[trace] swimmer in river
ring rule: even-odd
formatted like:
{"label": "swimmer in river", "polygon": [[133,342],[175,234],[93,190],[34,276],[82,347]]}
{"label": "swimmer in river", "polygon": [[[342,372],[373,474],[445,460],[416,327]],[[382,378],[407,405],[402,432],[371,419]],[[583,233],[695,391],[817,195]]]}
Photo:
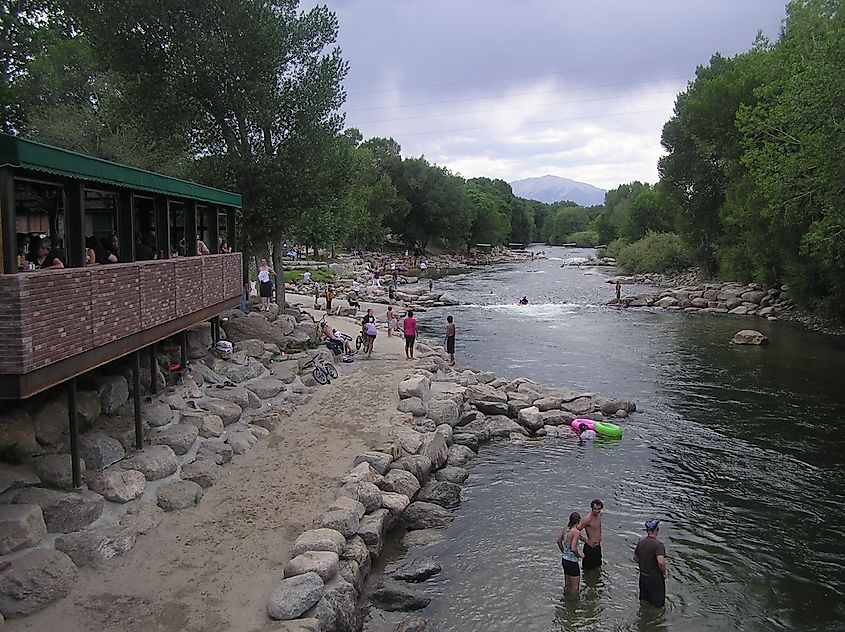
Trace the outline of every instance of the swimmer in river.
{"label": "swimmer in river", "polygon": [[581,519],[578,528],[582,530],[580,537],[584,543],[582,568],[584,572],[600,567],[602,563],[601,543],[602,537],[602,520],[603,502],[597,498],[591,502],[591,509],[589,513]]}
{"label": "swimmer in river", "polygon": [[527,305],[528,303],[528,301],[527,296],[523,296],[518,302],[517,304],[522,305]]}
{"label": "swimmer in river", "polygon": [[591,440],[596,438],[597,434],[595,430],[589,429],[587,425],[583,423],[581,423],[578,430],[579,442],[582,445],[584,440]]}

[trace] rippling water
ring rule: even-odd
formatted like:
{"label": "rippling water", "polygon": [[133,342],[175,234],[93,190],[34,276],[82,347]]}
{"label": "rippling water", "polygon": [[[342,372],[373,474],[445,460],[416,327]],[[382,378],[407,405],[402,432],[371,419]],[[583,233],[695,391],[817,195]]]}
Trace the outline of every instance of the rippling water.
{"label": "rippling water", "polygon": [[[458,330],[458,358],[506,377],[526,376],[549,385],[567,385],[638,401],[639,412],[624,422],[625,438],[579,445],[575,438],[489,446],[473,464],[461,507],[444,543],[411,554],[438,556],[444,572],[427,584],[438,596],[422,613],[444,631],[669,630],[840,630],[845,622],[845,529],[842,518],[845,507],[845,345],[842,340],[809,332],[790,324],[746,318],[613,309],[603,306],[614,294],[601,271],[559,266],[563,261],[590,255],[587,250],[549,249],[553,259],[513,265],[436,282],[469,305],[426,313],[420,327],[427,334],[442,334],[446,313],[454,314]],[[584,580],[578,601],[562,600],[563,581],[555,539],[571,511],[586,512],[594,496],[605,501],[602,572]],[[638,605],[636,568],[630,557],[645,519],[659,516],[671,572],[664,613]],[[734,332],[747,326],[764,332],[772,343],[766,348],[735,348],[727,344]],[[525,308],[513,304],[524,293],[532,303]]]}

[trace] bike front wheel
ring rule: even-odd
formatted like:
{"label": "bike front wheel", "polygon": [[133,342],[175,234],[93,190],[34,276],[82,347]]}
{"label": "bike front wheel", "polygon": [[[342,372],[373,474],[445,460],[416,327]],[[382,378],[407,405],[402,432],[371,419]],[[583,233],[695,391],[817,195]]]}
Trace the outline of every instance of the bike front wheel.
{"label": "bike front wheel", "polygon": [[314,378],[318,383],[323,385],[328,384],[329,380],[328,374],[320,367],[313,367],[312,374]]}
{"label": "bike front wheel", "polygon": [[356,350],[360,350],[363,344],[363,339],[361,335],[358,335],[355,342],[356,348]]}
{"label": "bike front wheel", "polygon": [[328,374],[331,379],[338,379],[338,373],[335,367],[332,363],[326,362],[323,366],[323,370]]}

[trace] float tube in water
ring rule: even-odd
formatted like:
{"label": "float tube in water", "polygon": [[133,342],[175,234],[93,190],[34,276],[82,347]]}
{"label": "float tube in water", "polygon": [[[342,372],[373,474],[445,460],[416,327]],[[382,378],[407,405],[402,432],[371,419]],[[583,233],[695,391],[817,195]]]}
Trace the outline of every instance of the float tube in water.
{"label": "float tube in water", "polygon": [[571,426],[576,432],[580,432],[580,426],[585,425],[588,429],[592,430],[596,430],[595,425],[597,422],[591,419],[576,419],[571,422]]}
{"label": "float tube in water", "polygon": [[614,438],[621,438],[623,434],[622,428],[614,424],[602,422],[596,422],[594,428],[596,432],[604,436]]}

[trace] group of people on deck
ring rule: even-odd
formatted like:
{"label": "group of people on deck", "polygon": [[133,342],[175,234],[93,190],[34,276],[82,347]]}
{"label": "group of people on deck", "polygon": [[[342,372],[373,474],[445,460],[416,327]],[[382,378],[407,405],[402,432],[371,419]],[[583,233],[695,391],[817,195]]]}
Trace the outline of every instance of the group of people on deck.
{"label": "group of people on deck", "polygon": [[[567,525],[561,532],[557,539],[557,544],[562,554],[561,561],[564,573],[564,592],[567,597],[572,598],[579,596],[581,569],[585,574],[600,567],[602,563],[601,543],[602,539],[602,520],[603,502],[597,498],[591,502],[590,512],[582,518],[578,512],[571,513]],[[663,608],[665,604],[665,581],[668,575],[665,556],[665,546],[658,538],[660,519],[651,519],[644,522],[645,536],[640,538],[634,550],[633,557],[639,568],[639,598],[658,608]]]}

